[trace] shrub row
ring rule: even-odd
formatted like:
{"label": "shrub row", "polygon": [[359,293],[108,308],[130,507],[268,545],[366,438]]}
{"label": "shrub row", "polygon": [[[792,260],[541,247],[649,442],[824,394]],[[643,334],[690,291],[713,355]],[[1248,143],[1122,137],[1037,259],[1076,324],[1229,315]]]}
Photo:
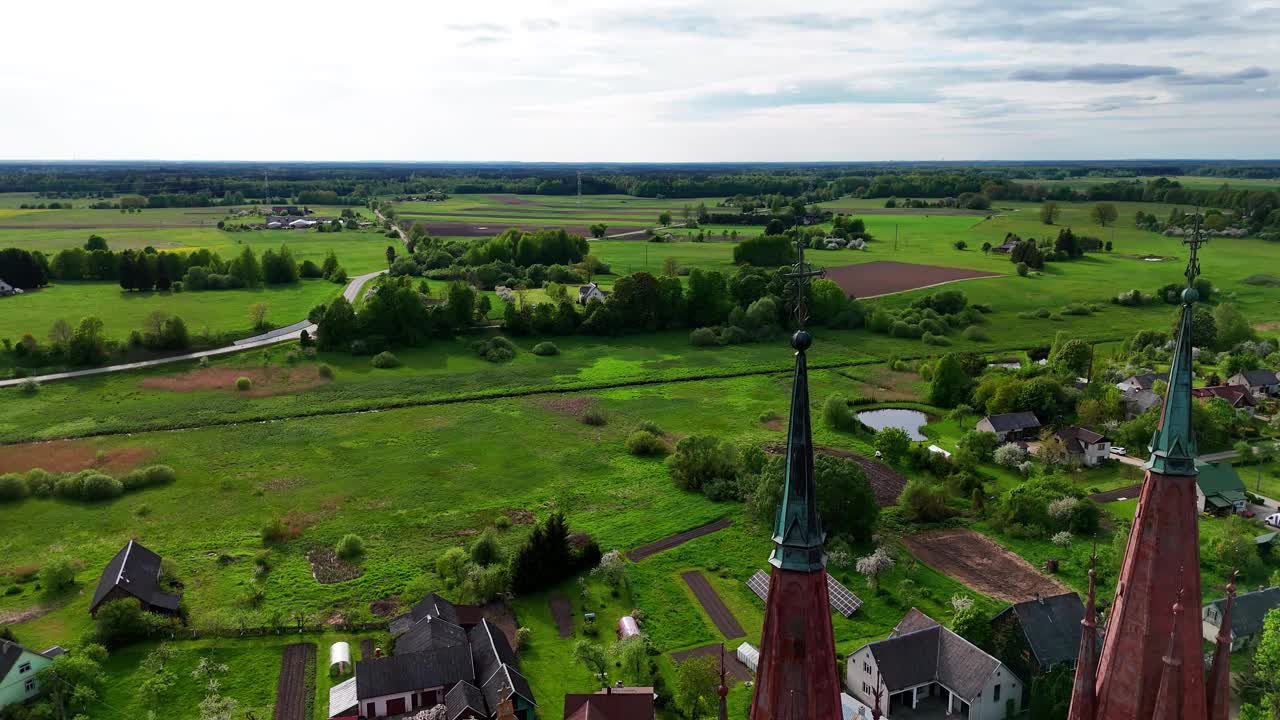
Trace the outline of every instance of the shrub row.
{"label": "shrub row", "polygon": [[117,479],[99,471],[90,469],[74,473],[54,474],[38,468],[31,470],[24,475],[16,474],[0,475],[0,503],[18,501],[27,497],[50,498],[54,497],[90,502],[111,499],[128,492],[132,492],[149,487],[170,484],[176,479],[176,472],[168,465],[154,465],[146,468],[133,470]]}

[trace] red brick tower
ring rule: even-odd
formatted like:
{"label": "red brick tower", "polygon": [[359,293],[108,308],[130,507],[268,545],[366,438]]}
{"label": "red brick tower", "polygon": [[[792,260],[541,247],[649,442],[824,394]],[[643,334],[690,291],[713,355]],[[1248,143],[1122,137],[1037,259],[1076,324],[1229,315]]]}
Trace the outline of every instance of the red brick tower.
{"label": "red brick tower", "polygon": [[[1161,713],[1176,705],[1179,718],[1206,719],[1206,696],[1199,624],[1179,621],[1170,609],[1184,597],[1187,607],[1200,608],[1199,544],[1196,501],[1197,445],[1191,418],[1192,356],[1192,312],[1199,295],[1192,285],[1199,272],[1197,252],[1202,241],[1198,226],[1186,242],[1190,248],[1186,287],[1182,292],[1181,318],[1161,417],[1151,444],[1151,453],[1117,587],[1094,683],[1095,693],[1091,704],[1088,698],[1074,695],[1069,720],[1154,720],[1163,684],[1179,697],[1165,697],[1159,701]],[[1089,662],[1080,662],[1077,667],[1077,687],[1088,684]],[[1182,567],[1189,569],[1184,579],[1180,577]]]}
{"label": "red brick tower", "polygon": [[796,280],[797,313],[801,328],[791,338],[796,355],[783,492],[775,526],[770,562],[773,567],[764,622],[756,684],[750,716],[751,720],[839,720],[843,717],[829,605],[822,522],[818,512],[805,353],[812,343],[812,336],[803,329],[808,279],[817,273],[808,270],[803,262],[803,245],[798,245],[797,263],[791,276]]}

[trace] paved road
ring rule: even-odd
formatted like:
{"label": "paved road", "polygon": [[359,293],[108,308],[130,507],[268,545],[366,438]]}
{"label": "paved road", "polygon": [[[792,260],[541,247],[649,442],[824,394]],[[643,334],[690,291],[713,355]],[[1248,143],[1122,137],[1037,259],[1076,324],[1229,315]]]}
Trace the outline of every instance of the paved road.
{"label": "paved road", "polygon": [[[242,339],[224,347],[143,361],[79,370],[48,374],[29,378],[17,378],[0,381],[0,388],[19,385],[31,379],[40,383],[140,369],[208,357],[219,356],[293,340],[304,329],[313,334],[317,329],[309,321],[303,320],[289,326],[251,337]],[[382,270],[352,278],[343,292],[343,296],[353,302],[365,284],[377,276],[388,271]]]}

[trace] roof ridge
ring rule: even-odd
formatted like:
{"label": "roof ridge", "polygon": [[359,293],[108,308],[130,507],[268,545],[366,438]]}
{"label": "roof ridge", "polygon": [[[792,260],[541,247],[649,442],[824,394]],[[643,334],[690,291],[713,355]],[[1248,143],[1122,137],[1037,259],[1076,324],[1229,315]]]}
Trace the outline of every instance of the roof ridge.
{"label": "roof ridge", "polygon": [[123,550],[124,554],[122,558],[115,585],[119,585],[123,580],[125,567],[127,566],[129,555],[133,547],[135,540],[131,538],[128,542]]}

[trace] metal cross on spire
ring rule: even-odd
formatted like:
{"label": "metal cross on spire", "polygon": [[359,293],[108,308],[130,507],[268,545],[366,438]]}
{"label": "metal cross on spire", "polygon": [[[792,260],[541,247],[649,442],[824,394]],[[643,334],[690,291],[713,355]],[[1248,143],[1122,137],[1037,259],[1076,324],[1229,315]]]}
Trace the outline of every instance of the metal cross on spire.
{"label": "metal cross on spire", "polygon": [[1200,275],[1200,266],[1198,256],[1198,248],[1208,241],[1201,231],[1201,217],[1200,208],[1197,206],[1195,220],[1192,232],[1182,242],[1190,248],[1188,263],[1185,273],[1188,287],[1193,286],[1195,279]]}
{"label": "metal cross on spire", "polygon": [[807,308],[808,289],[811,283],[812,278],[823,276],[825,271],[821,269],[814,269],[804,261],[804,238],[798,238],[796,242],[796,261],[791,267],[791,272],[784,274],[784,277],[790,280],[794,280],[795,294],[795,311],[798,328],[803,330],[808,319]]}

